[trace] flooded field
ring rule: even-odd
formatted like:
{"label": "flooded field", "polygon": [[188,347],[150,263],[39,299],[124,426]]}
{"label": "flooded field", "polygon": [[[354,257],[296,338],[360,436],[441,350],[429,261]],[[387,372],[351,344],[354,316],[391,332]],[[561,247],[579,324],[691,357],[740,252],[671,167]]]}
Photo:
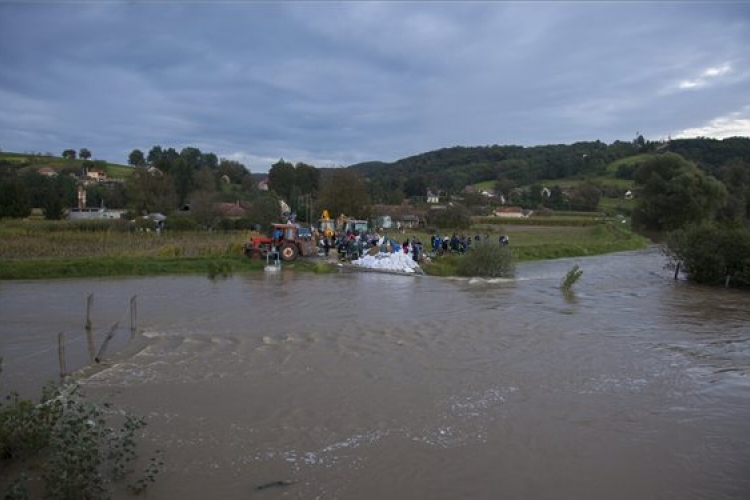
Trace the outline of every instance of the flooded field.
{"label": "flooded field", "polygon": [[[150,498],[441,499],[750,499],[750,298],[747,293],[698,287],[672,280],[657,250],[520,265],[517,280],[496,282],[350,273],[323,275],[286,273],[243,275],[213,282],[202,276],[0,283],[0,355],[4,358],[3,387],[33,393],[43,381],[58,376],[57,333],[66,331],[68,367],[77,368],[88,363],[89,353],[83,328],[88,294],[96,295],[93,318],[98,346],[113,322],[122,321],[103,368],[82,380],[86,393],[148,417],[144,447],[165,450],[166,468],[150,492]],[[575,262],[585,271],[572,296],[563,295],[557,285]],[[128,301],[138,294],[138,334],[130,341]]]}

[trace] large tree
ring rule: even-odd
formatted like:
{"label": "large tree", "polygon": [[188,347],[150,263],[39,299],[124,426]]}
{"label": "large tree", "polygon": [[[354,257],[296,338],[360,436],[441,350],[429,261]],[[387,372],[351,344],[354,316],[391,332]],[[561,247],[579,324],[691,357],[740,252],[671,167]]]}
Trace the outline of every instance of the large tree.
{"label": "large tree", "polygon": [[187,201],[189,193],[194,189],[195,182],[194,175],[195,171],[187,158],[180,156],[174,163],[172,167],[172,171],[174,179],[175,191],[178,198],[178,202],[182,205]]}
{"label": "large tree", "polygon": [[70,160],[74,160],[76,157],[76,151],[73,149],[67,149],[63,151],[62,156],[65,159]]}
{"label": "large tree", "polygon": [[326,172],[321,178],[320,199],[319,204],[322,209],[327,209],[330,214],[343,214],[360,218],[365,218],[369,216],[369,198],[365,182],[357,171],[349,168],[337,168]]}
{"label": "large tree", "polygon": [[279,200],[273,192],[261,192],[253,201],[251,207],[246,216],[253,224],[257,224],[261,226],[263,231],[270,232],[272,224],[280,221],[281,212],[280,207]]}
{"label": "large tree", "polygon": [[158,172],[149,172],[144,169],[136,169],[126,181],[126,191],[129,204],[133,210],[140,214],[145,214],[155,212],[168,213],[174,210],[177,206],[175,189],[173,181],[169,175]]}
{"label": "large tree", "polygon": [[219,163],[218,168],[218,173],[220,177],[226,175],[229,179],[231,183],[238,184],[242,184],[243,179],[245,176],[249,176],[250,173],[243,164],[239,162],[222,158]]}
{"label": "large tree", "polygon": [[302,195],[314,195],[319,191],[320,175],[320,171],[316,168],[314,166],[303,163],[297,163],[295,167],[295,183]]}
{"label": "large tree", "polygon": [[81,148],[79,152],[79,157],[85,160],[88,160],[92,155],[90,150],[86,148]]}
{"label": "large tree", "polygon": [[640,228],[661,231],[669,231],[683,227],[687,224],[712,219],[717,210],[726,202],[727,191],[723,184],[712,177],[705,174],[678,154],[668,153],[654,156],[638,168],[633,177],[638,191],[638,203],[633,213],[633,226]]}
{"label": "large tree", "polygon": [[8,217],[9,218],[17,218],[29,216],[31,209],[28,200],[28,194],[24,185],[16,179],[0,179],[0,218]]}
{"label": "large tree", "polygon": [[139,149],[135,149],[131,151],[128,160],[129,164],[135,167],[142,167],[146,165],[146,159],[143,152]]}
{"label": "large tree", "polygon": [[271,166],[269,173],[269,186],[280,198],[287,200],[290,198],[292,189],[296,182],[296,172],[293,164],[280,159],[278,162]]}

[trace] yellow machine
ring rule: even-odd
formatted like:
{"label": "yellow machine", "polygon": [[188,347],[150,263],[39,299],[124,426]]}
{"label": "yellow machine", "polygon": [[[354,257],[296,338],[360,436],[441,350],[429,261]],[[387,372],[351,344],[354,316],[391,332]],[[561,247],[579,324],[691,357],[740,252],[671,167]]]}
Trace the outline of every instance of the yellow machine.
{"label": "yellow machine", "polygon": [[335,232],[334,221],[331,219],[327,210],[324,210],[320,219],[319,220],[319,230],[321,234],[328,238],[333,237]]}

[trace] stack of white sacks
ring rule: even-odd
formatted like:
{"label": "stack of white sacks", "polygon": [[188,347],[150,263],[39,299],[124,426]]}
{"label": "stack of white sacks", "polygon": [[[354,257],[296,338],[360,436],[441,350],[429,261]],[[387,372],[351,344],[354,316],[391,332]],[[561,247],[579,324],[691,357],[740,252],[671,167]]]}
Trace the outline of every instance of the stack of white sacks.
{"label": "stack of white sacks", "polygon": [[418,263],[413,260],[411,256],[401,251],[397,251],[392,253],[386,252],[380,252],[374,255],[369,255],[365,254],[362,258],[352,261],[351,264],[367,268],[394,271],[398,271],[408,273],[413,273],[419,268]]}

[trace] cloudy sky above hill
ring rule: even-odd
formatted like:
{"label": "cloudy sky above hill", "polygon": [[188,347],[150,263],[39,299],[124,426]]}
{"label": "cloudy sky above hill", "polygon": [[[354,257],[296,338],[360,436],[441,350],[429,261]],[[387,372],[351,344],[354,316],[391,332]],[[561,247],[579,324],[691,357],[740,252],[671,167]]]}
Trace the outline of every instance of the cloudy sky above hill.
{"label": "cloudy sky above hill", "polygon": [[652,140],[678,137],[750,135],[750,3],[641,2],[251,2],[114,1],[24,2],[0,0],[0,147],[4,150],[60,153],[67,148],[90,148],[94,157],[124,164],[131,149],[149,150],[153,145],[180,148],[190,146],[243,162],[253,172],[264,172],[279,158],[323,167],[372,160],[390,161],[442,147],[499,144],[535,145],[593,140],[633,140],[638,132]]}

